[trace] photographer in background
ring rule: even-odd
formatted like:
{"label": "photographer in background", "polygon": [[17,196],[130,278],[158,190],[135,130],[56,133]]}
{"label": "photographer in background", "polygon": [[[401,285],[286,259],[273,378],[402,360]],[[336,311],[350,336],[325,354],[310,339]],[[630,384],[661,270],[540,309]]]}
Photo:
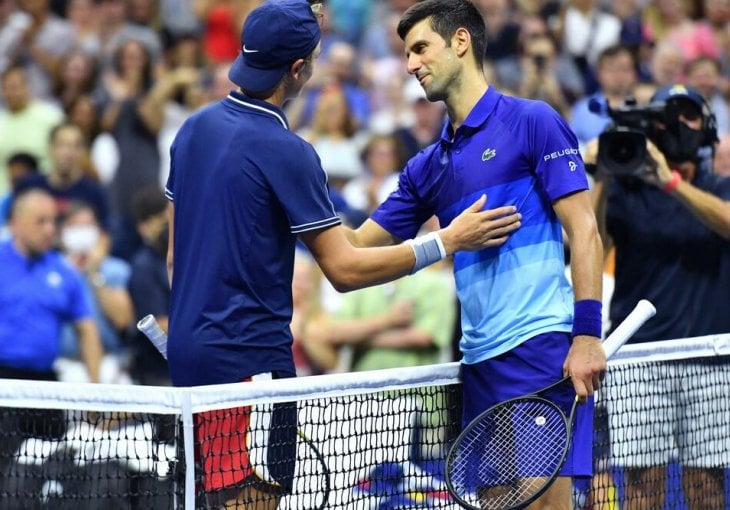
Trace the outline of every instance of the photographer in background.
{"label": "photographer in background", "polygon": [[618,43],[607,48],[600,53],[597,64],[596,74],[599,90],[592,95],[583,97],[574,103],[570,115],[570,125],[577,137],[581,146],[597,136],[605,129],[610,122],[610,118],[606,115],[596,115],[590,109],[590,102],[593,98],[607,102],[609,106],[616,107],[622,105],[627,97],[634,92],[637,81],[636,66],[634,56],[629,48]]}
{"label": "photographer in background", "polygon": [[525,39],[522,43],[522,52],[520,60],[520,66],[517,83],[507,85],[517,91],[518,95],[532,99],[543,100],[560,112],[564,116],[568,114],[570,104],[584,93],[580,73],[571,60],[562,58],[559,53],[559,49],[551,36],[547,34],[536,34]]}
{"label": "photographer in background", "polygon": [[[646,108],[625,108],[632,111],[619,117],[614,110],[611,117],[644,121],[631,126],[613,126],[586,147],[585,164],[597,164],[594,200],[605,249],[616,246],[615,288],[610,307],[611,324],[619,324],[639,299],[646,298],[654,303],[658,314],[637,331],[630,342],[646,342],[730,332],[730,179],[713,174],[711,153],[717,140],[714,116],[698,91],[682,85],[660,87]],[[648,377],[630,393],[616,391],[617,400],[609,405],[609,414],[621,415],[621,424],[611,437],[613,463],[623,466],[626,478],[626,509],[663,508],[665,472],[671,451],[677,447],[682,469],[682,484],[688,509],[725,508],[723,470],[730,462],[730,446],[725,439],[730,435],[726,418],[730,412],[729,399],[702,399],[704,393],[727,395],[730,391],[730,366],[725,358],[709,358],[698,361],[667,363],[657,367],[666,374]],[[713,430],[713,437],[703,437],[692,420],[702,416],[705,430]],[[667,380],[682,381],[682,393],[666,384]],[[707,380],[717,380],[719,370],[726,386],[708,385]],[[657,423],[657,411],[675,421]],[[606,391],[611,392],[610,372],[605,381]],[[647,450],[636,451],[637,443]],[[640,124],[643,130],[631,129]]]}

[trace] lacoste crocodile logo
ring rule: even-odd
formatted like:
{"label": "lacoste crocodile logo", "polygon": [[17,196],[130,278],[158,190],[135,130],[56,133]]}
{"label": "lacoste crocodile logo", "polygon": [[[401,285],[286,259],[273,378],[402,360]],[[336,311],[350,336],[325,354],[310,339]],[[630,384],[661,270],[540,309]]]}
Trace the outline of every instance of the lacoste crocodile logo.
{"label": "lacoste crocodile logo", "polygon": [[496,150],[491,148],[487,148],[483,153],[481,157],[482,161],[487,161],[495,157],[496,155]]}

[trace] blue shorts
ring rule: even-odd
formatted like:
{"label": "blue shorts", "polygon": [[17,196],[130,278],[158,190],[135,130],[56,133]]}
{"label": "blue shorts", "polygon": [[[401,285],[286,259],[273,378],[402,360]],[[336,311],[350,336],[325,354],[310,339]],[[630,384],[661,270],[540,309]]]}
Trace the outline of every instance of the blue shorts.
{"label": "blue shorts", "polygon": [[[463,385],[463,405],[462,422],[464,427],[483,411],[503,401],[537,391],[562,379],[562,368],[571,343],[570,333],[545,333],[534,337],[504,354],[475,364],[461,364],[461,378]],[[560,475],[576,477],[592,475],[592,448],[594,403],[592,397],[584,404],[579,404],[576,410],[576,417],[573,428],[572,443]],[[563,409],[567,417],[576,394],[571,391],[557,391],[545,396],[559,405]],[[529,451],[523,455],[517,455],[524,458],[527,463],[530,459]]]}

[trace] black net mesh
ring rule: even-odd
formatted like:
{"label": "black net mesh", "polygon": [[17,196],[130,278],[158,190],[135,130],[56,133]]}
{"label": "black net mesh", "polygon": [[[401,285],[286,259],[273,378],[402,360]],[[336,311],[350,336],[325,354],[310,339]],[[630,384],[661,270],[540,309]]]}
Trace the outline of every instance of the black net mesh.
{"label": "black net mesh", "polygon": [[[360,509],[459,508],[446,490],[443,473],[447,449],[460,430],[461,394],[456,363],[415,369],[361,373],[346,380],[336,375],[276,382],[268,393],[250,393],[249,388],[266,388],[250,382],[218,388],[142,388],[50,383],[0,381],[0,509],[143,509],[188,508],[220,508],[238,501],[241,508],[256,508],[255,502],[278,500],[280,509]],[[691,339],[673,340],[674,351],[649,351],[613,361],[597,398],[593,456],[595,476],[574,483],[574,509],[583,510],[727,508],[727,471],[730,461],[730,342],[724,335],[711,341],[709,349],[694,348]],[[153,411],[139,412],[147,398]]]}
{"label": "black net mesh", "polygon": [[150,509],[177,508],[182,495],[181,470],[177,448],[181,443],[177,417],[136,413],[109,413],[0,407],[0,508],[9,509]]}

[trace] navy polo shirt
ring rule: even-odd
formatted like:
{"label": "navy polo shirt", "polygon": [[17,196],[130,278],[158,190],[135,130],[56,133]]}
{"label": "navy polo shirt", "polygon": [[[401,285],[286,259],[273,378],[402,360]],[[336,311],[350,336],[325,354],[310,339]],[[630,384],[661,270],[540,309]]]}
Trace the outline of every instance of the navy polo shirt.
{"label": "navy polo shirt", "polygon": [[329,227],[341,223],[328,197],[325,173],[312,146],[290,131],[284,114],[278,107],[233,92],[225,99],[201,110],[189,118],[179,132],[171,148],[171,169],[165,195],[174,202],[174,271],[171,291],[168,358],[173,385],[183,386],[236,382],[257,373],[276,371],[294,372],[290,323],[292,315],[291,287],[296,236],[300,233]]}
{"label": "navy polo shirt", "polygon": [[[657,313],[632,336],[629,343],[674,339],[730,332],[730,242],[708,228],[683,203],[653,186],[634,180],[614,179],[609,186],[606,219],[607,230],[616,248],[615,285],[610,307],[611,324],[617,325],[627,316],[640,299],[648,299],[655,305]],[[692,185],[725,201],[730,200],[730,178],[715,175],[706,169],[700,169]]]}
{"label": "navy polo shirt", "polygon": [[91,318],[91,309],[84,290],[83,280],[77,271],[57,252],[51,251],[36,259],[29,259],[17,251],[11,240],[0,242],[0,266],[2,274],[0,281],[0,366],[35,371],[49,371],[59,354],[61,326],[65,323]]}
{"label": "navy polo shirt", "polygon": [[563,118],[544,102],[505,96],[490,87],[455,133],[447,122],[440,140],[412,158],[401,175],[398,188],[370,217],[401,240],[414,237],[422,223],[435,213],[445,227],[483,193],[487,194],[487,209],[514,204],[522,215],[522,225],[503,246],[474,252],[457,252],[454,256],[454,269],[458,295],[462,309],[462,338],[460,344],[465,363],[476,363],[500,354],[541,333],[571,331],[573,304],[572,289],[564,274],[564,256],[561,226],[551,204],[559,198],[589,188],[576,138]]}

